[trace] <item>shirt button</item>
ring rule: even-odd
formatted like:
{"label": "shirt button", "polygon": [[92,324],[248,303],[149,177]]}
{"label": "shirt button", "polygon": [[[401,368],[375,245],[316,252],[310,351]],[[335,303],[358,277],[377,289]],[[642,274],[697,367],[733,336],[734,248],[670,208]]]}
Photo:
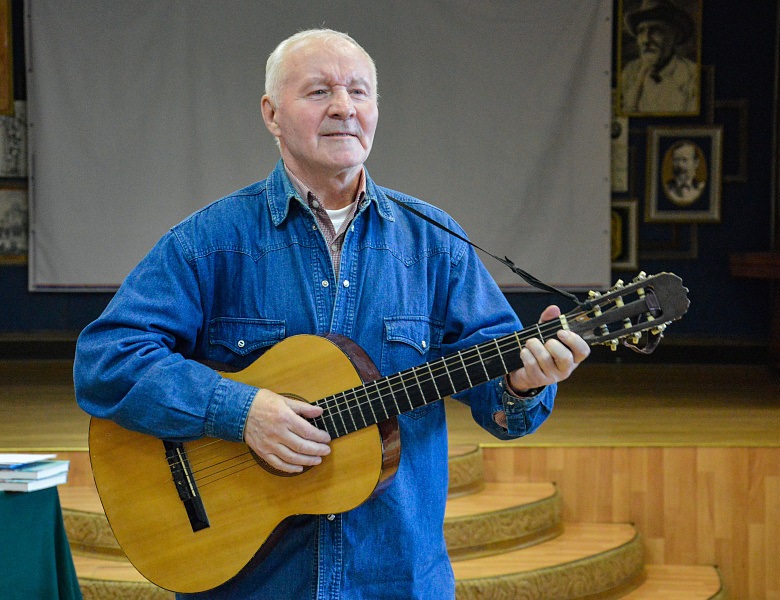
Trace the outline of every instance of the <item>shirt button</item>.
{"label": "shirt button", "polygon": [[242,339],[237,342],[237,346],[240,348],[244,348],[246,344],[244,340]]}
{"label": "shirt button", "polygon": [[421,345],[423,349],[427,348],[427,344],[425,340],[422,340]]}
{"label": "shirt button", "polygon": [[344,280],[343,282],[343,286],[346,288],[348,288],[350,284],[349,280]]}
{"label": "shirt button", "polygon": [[329,514],[327,517],[328,520],[330,521],[334,521],[335,519],[335,514]]}
{"label": "shirt button", "polygon": [[318,208],[319,206],[319,202],[315,200],[314,199],[311,203],[311,206],[314,208]]}
{"label": "shirt button", "polygon": [[331,250],[333,251],[337,251],[338,249],[338,245],[334,243],[333,245],[332,243]]}
{"label": "shirt button", "polygon": [[327,288],[329,286],[329,282],[327,280],[323,280],[321,284],[322,284],[323,287]]}

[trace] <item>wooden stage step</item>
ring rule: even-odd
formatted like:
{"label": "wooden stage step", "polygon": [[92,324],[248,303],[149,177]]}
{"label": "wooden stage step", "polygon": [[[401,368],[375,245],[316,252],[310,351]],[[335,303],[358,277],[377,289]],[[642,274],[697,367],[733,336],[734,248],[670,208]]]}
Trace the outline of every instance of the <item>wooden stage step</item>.
{"label": "wooden stage step", "polygon": [[[445,535],[455,571],[457,600],[477,600],[525,598],[543,600],[614,600],[728,600],[718,571],[714,567],[645,565],[641,534],[630,524],[562,523],[563,503],[558,487],[551,483],[485,482],[481,447],[453,447],[450,452],[450,495],[445,514]],[[74,561],[85,600],[171,600],[174,595],[146,581],[127,561],[111,532],[93,482],[79,476],[80,485],[64,484],[59,490],[65,525],[74,555]]]}
{"label": "wooden stage step", "polygon": [[494,554],[535,544],[561,534],[562,502],[560,494],[554,485],[549,483],[488,483],[484,484],[479,492],[453,498],[448,501],[445,512],[444,533],[450,558],[458,560]]}
{"label": "wooden stage step", "polygon": [[707,566],[651,565],[646,565],[644,580],[639,587],[622,596],[622,600],[725,600],[727,596],[722,584],[720,574],[716,568]]}
{"label": "wooden stage step", "polygon": [[84,600],[174,600],[174,594],[150,583],[125,559],[120,560],[99,558],[74,554],[73,559]]}

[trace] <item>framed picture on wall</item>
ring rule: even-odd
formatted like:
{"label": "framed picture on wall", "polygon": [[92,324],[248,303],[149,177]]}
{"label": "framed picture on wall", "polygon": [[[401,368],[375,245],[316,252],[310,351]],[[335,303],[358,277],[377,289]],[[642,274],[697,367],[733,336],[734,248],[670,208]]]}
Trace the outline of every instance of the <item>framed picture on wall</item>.
{"label": "framed picture on wall", "polygon": [[637,251],[637,200],[620,200],[611,202],[611,267],[615,270],[634,270],[638,268]]}
{"label": "framed picture on wall", "polygon": [[3,185],[0,189],[0,264],[23,264],[27,262],[28,248],[28,201],[26,185],[13,186]]}
{"label": "framed picture on wall", "polygon": [[700,113],[702,0],[620,0],[617,18],[618,40],[617,71],[620,112],[632,116],[694,116]]}
{"label": "framed picture on wall", "polygon": [[721,195],[722,127],[648,127],[648,156],[645,216],[647,222],[711,223],[720,221]]}

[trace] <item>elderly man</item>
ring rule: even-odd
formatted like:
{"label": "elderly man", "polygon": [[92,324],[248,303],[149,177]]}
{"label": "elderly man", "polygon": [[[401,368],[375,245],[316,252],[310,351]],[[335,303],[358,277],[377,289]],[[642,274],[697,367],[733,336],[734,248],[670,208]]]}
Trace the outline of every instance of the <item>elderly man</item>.
{"label": "elderly man", "polygon": [[[81,333],[74,376],[79,404],[88,412],[162,439],[188,440],[206,436],[244,442],[275,471],[294,474],[329,461],[330,436],[315,425],[321,407],[225,378],[202,363],[208,360],[244,368],[277,342],[297,334],[339,334],[355,340],[385,376],[520,329],[518,319],[470,247],[391,203],[389,195],[456,229],[457,225],[443,212],[423,202],[374,184],[363,165],[371,150],[378,117],[376,72],[372,59],[351,37],[329,30],[311,30],[284,40],[268,59],[261,115],[281,150],[281,161],[267,179],[211,204],[172,229],[128,277],[102,316]],[[338,599],[453,599],[454,581],[442,532],[447,489],[447,436],[443,402],[435,401],[398,416],[402,451],[394,481],[381,494],[342,514],[296,516],[267,556],[217,588],[191,595],[198,598]],[[456,396],[470,407],[476,422],[500,439],[514,438],[533,432],[551,412],[556,387],[589,353],[588,345],[576,334],[560,330],[557,339],[531,340],[519,352],[523,367]],[[555,319],[561,312],[550,306],[541,319]]]}
{"label": "elderly man", "polygon": [[668,0],[643,0],[639,9],[628,14],[625,19],[626,28],[636,39],[640,56],[626,65],[621,73],[621,95],[623,111],[627,113],[672,114],[689,114],[697,112],[699,95],[699,77],[697,64],[680,55],[677,50],[695,34],[695,26],[690,16]]}

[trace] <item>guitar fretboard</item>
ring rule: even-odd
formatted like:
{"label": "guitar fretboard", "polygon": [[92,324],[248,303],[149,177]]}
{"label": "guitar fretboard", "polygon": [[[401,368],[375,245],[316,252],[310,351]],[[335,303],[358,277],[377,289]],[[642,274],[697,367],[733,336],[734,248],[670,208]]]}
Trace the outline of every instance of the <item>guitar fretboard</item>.
{"label": "guitar fretboard", "polygon": [[552,337],[566,325],[565,317],[485,342],[434,361],[393,374],[320,400],[314,403],[323,408],[323,415],[312,420],[315,426],[328,432],[333,439],[375,424],[451,395],[485,383],[521,367],[520,350],[525,341],[535,336],[543,342]]}

